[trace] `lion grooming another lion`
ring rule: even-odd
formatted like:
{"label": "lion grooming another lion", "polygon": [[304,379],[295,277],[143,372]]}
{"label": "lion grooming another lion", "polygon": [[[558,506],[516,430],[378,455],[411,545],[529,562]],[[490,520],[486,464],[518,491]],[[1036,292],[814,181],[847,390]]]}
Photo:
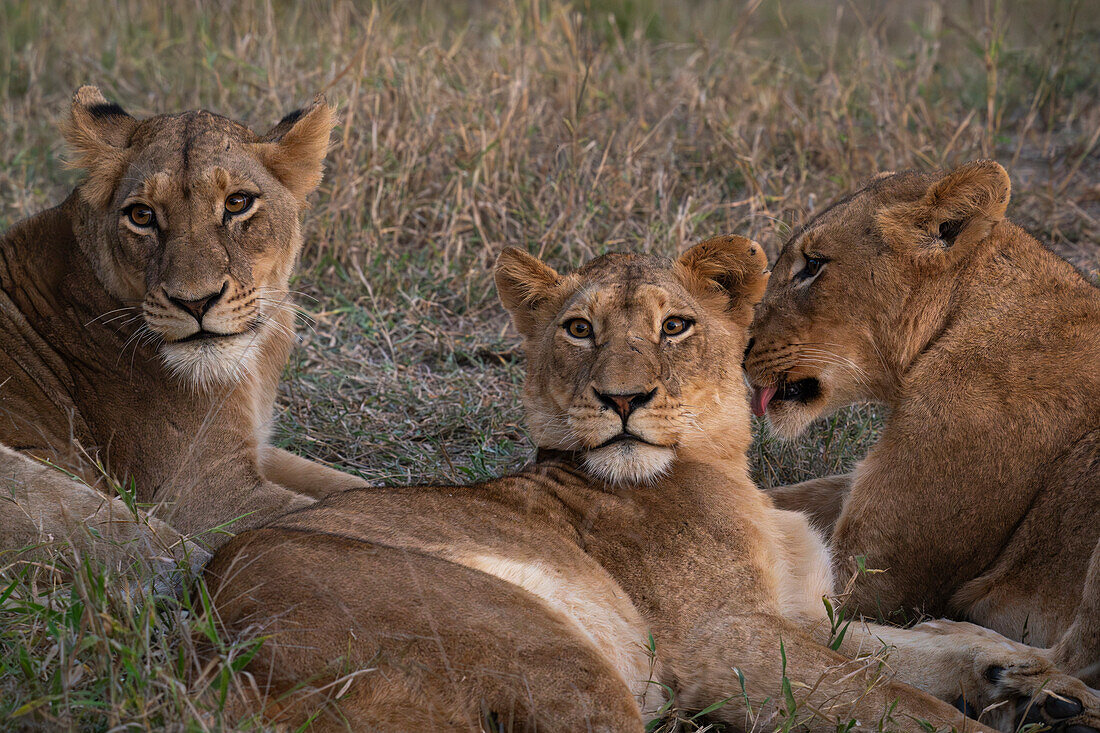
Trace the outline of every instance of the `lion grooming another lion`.
{"label": "lion grooming another lion", "polygon": [[1097,685],[1100,677],[1100,289],[1004,216],[1011,192],[1008,174],[994,161],[978,161],[941,174],[885,173],[821,214],[790,238],[777,260],[754,326],[745,367],[755,386],[754,408],[782,433],[794,436],[816,417],[845,404],[872,400],[891,409],[880,439],[851,474],[809,481],[773,492],[778,506],[807,511],[832,535],[831,545],[838,564],[863,555],[867,566],[887,571],[857,576],[849,603],[861,613],[923,612],[965,618],[1036,646],[1049,646],[1055,664]]}
{"label": "lion grooming another lion", "polygon": [[[836,730],[852,719],[860,729],[924,730],[926,725],[980,728],[948,704],[903,683],[908,680],[947,700],[961,696],[977,710],[1001,701],[1000,714],[1012,718],[1016,702],[1040,695],[1034,706],[1047,721],[1079,724],[1083,733],[1100,727],[1100,701],[1032,650],[969,624],[938,622],[907,630],[853,624],[835,652],[822,596],[833,588],[825,545],[801,514],[777,509],[748,477],[746,451],[751,441],[745,381],[739,367],[753,308],[767,281],[761,247],[741,237],[720,237],[695,246],[674,262],[650,255],[606,255],[564,276],[518,249],[504,250],[495,269],[501,297],[524,341],[528,364],[523,401],[540,458],[521,474],[468,486],[365,488],[336,494],[236,537],[214,556],[206,575],[215,607],[230,636],[261,634],[267,638],[246,667],[257,686],[244,698],[277,721],[323,729],[640,731],[669,690],[680,707],[696,711],[723,701],[709,715],[738,728],[767,727],[782,711],[812,730]],[[886,667],[856,656],[886,646],[898,648]],[[333,708],[310,718],[329,691]]]}
{"label": "lion grooming another lion", "polygon": [[[67,540],[109,558],[182,552],[180,533],[196,533],[237,519],[232,528],[253,526],[280,512],[312,503],[310,496],[363,483],[358,480],[275,448],[266,441],[277,383],[293,340],[288,281],[301,245],[299,220],[307,195],[318,185],[334,117],[323,101],[288,116],[266,135],[256,135],[243,125],[202,110],[137,120],[87,85],[76,92],[63,132],[85,179],[61,205],[18,223],[0,241],[0,546],[9,551],[51,540]],[[155,505],[155,517],[136,517],[122,500],[96,491],[97,464],[135,491],[137,502]],[[39,463],[44,459],[86,479],[81,483]],[[224,534],[203,537],[209,547],[224,541]]]}

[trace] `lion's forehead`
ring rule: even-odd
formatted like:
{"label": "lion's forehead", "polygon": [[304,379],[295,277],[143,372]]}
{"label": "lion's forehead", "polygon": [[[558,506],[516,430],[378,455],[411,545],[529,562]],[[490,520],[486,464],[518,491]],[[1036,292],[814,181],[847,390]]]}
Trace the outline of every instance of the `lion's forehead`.
{"label": "lion's forehead", "polygon": [[142,176],[134,176],[132,188],[122,192],[125,197],[136,197],[170,208],[194,206],[202,203],[194,199],[205,197],[213,197],[220,203],[222,197],[233,191],[242,190],[252,193],[258,193],[259,186],[252,171],[235,165],[230,161],[220,161],[224,164],[213,164],[197,170],[187,171],[164,169]]}
{"label": "lion's forehead", "polygon": [[564,311],[583,311],[587,316],[607,321],[651,320],[671,309],[690,307],[691,300],[686,289],[676,276],[669,260],[659,256],[615,254],[600,257],[578,272],[578,283],[571,297],[565,301]]}
{"label": "lion's forehead", "polygon": [[178,114],[154,116],[144,120],[136,127],[130,138],[130,146],[136,148],[178,149],[183,150],[207,146],[212,147],[229,142],[242,143],[256,142],[258,138],[249,128],[237,122],[204,110],[198,110]]}
{"label": "lion's forehead", "polygon": [[790,266],[795,260],[804,244],[820,240],[842,245],[856,246],[865,242],[868,236],[873,236],[877,243],[877,232],[867,232],[868,225],[875,212],[889,205],[918,199],[932,179],[930,175],[914,171],[905,171],[897,173],[885,173],[875,177],[853,192],[835,201],[816,213],[802,226],[795,230],[784,244],[775,263],[777,271]]}
{"label": "lion's forehead", "polygon": [[582,286],[566,304],[565,312],[578,311],[589,317],[605,322],[619,322],[639,320],[648,320],[665,311],[674,303],[683,302],[683,295],[676,292],[670,284],[623,282],[606,282],[596,285]]}
{"label": "lion's forehead", "polygon": [[257,138],[247,127],[205,111],[178,115],[165,115],[144,121],[130,142],[134,152],[127,174],[123,179],[124,195],[141,195],[151,198],[176,199],[209,189],[219,189],[264,177],[263,169],[257,156],[248,146]]}

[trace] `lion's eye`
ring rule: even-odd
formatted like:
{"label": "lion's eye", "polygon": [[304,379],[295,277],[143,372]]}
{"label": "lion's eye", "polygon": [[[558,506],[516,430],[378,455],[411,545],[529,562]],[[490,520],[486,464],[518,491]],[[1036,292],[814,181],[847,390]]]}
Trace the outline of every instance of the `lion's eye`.
{"label": "lion's eye", "polygon": [[574,318],[569,320],[564,324],[564,328],[570,336],[579,339],[587,339],[592,337],[593,329],[591,323],[585,319],[581,318]]}
{"label": "lion's eye", "polygon": [[795,275],[799,279],[806,280],[816,276],[828,261],[828,259],[820,256],[807,256],[804,268]]}
{"label": "lion's eye", "polygon": [[662,325],[662,331],[665,336],[674,336],[682,334],[689,330],[693,322],[685,318],[673,316],[665,319]]}
{"label": "lion's eye", "polygon": [[242,192],[235,192],[226,197],[224,205],[227,212],[231,214],[239,214],[248,210],[251,206],[254,200],[252,195]]}
{"label": "lion's eye", "polygon": [[124,209],[129,220],[135,227],[142,228],[153,228],[156,224],[156,217],[152,208],[144,204],[134,204]]}

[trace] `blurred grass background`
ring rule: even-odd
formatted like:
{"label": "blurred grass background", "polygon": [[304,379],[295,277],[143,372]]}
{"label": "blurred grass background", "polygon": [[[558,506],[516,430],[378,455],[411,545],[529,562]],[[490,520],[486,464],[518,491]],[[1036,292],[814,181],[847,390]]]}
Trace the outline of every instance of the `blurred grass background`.
{"label": "blurred grass background", "polygon": [[[753,236],[773,255],[788,231],[814,210],[881,169],[948,167],[978,157],[994,157],[1010,169],[1015,190],[1008,214],[1088,273],[1100,270],[1100,17],[1095,2],[1061,0],[1027,2],[902,0],[826,2],[622,0],[505,0],[368,2],[205,1],[0,2],[0,228],[62,199],[78,178],[62,166],[64,152],[56,127],[76,86],[92,82],[136,116],[204,106],[262,130],[321,90],[341,109],[326,178],[305,221],[307,245],[295,284],[310,315],[281,392],[278,443],[385,483],[474,480],[520,467],[530,455],[517,398],[523,361],[492,288],[489,266],[502,245],[519,245],[566,269],[608,250],[629,249],[673,254],[694,241],[724,231]],[[50,569],[9,566],[0,570],[0,719],[9,728],[140,729],[175,724],[188,729],[220,728],[218,701],[200,703],[186,682],[198,607],[136,609],[91,570],[63,580]],[[880,415],[862,406],[825,420],[799,443],[780,443],[760,427],[753,457],[757,481],[770,486],[845,470],[872,442]],[[226,648],[212,679],[229,679],[238,650]]]}

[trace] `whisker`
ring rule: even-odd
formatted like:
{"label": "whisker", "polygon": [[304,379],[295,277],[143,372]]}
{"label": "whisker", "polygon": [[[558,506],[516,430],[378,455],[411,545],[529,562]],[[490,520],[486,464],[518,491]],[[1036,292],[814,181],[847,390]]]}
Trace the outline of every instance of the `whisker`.
{"label": "whisker", "polygon": [[[121,313],[124,315],[130,311],[137,310],[136,306],[124,306],[124,307],[111,310],[93,318],[91,320],[84,324],[84,327],[88,327],[97,321],[110,315]],[[106,322],[108,323],[112,320],[115,320],[115,317]],[[115,316],[119,318],[123,316]]]}

